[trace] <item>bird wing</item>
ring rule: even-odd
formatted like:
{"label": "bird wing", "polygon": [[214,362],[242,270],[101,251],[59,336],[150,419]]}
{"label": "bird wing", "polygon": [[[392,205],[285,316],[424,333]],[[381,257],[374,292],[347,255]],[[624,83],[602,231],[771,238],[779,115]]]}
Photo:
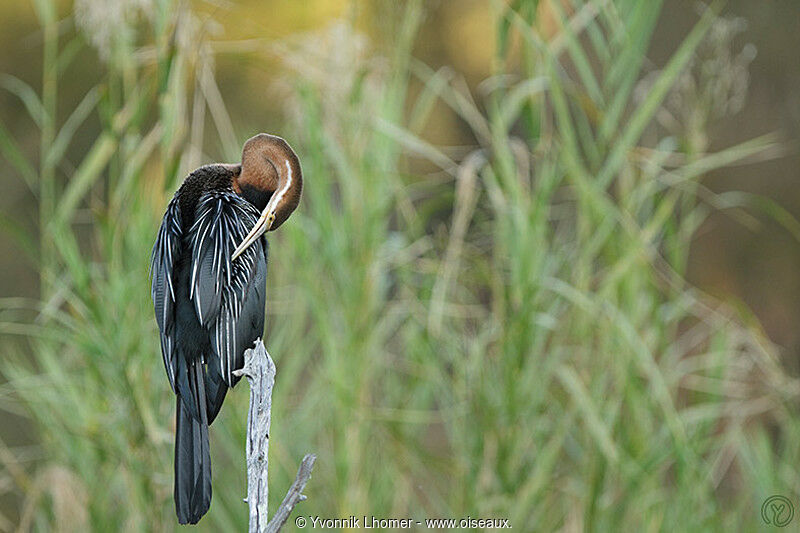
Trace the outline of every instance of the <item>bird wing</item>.
{"label": "bird wing", "polygon": [[[199,323],[210,330],[213,354],[208,363],[210,373],[216,369],[229,388],[239,380],[232,372],[242,367],[244,351],[263,333],[266,271],[266,239],[261,239],[248,248],[235,261],[231,261],[232,253],[256,223],[260,213],[248,201],[230,191],[211,191],[202,195],[197,205],[195,221],[187,234],[191,244],[192,262],[190,294]],[[210,391],[209,402],[215,395]]]}
{"label": "bird wing", "polygon": [[151,280],[151,295],[154,303],[155,313],[160,332],[160,338],[163,358],[166,371],[173,391],[175,390],[175,334],[174,330],[175,288],[173,277],[173,268],[180,252],[182,233],[180,208],[177,196],[169,203],[162,221],[152,253],[150,270]]}

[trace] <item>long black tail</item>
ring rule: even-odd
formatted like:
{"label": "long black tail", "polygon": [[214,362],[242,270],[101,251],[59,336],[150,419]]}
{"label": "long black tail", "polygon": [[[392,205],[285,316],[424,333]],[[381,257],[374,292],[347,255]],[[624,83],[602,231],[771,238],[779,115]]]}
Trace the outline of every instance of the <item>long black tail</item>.
{"label": "long black tail", "polygon": [[179,394],[177,398],[177,413],[175,451],[175,471],[174,496],[178,520],[182,524],[196,524],[209,509],[212,495],[211,480],[211,467],[205,394],[205,388],[197,371],[202,372],[201,365],[197,364],[195,374],[195,384],[194,391],[198,396],[196,405],[203,406],[199,410],[200,419],[193,417]]}

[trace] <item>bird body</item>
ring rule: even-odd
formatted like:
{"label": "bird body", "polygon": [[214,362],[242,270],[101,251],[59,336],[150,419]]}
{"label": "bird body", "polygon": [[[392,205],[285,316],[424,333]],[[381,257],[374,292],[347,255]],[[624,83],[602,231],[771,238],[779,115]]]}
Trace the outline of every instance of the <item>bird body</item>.
{"label": "bird body", "polygon": [[152,293],[156,318],[160,330],[162,355],[169,382],[176,396],[175,482],[174,495],[179,523],[197,523],[209,508],[211,499],[211,476],[208,428],[219,412],[228,389],[239,381],[233,372],[243,366],[244,351],[263,334],[268,248],[263,232],[280,226],[297,206],[302,180],[299,161],[287,143],[280,138],[262,134],[245,143],[242,165],[207,165],[190,173],[167,207],[155,244],[151,261]]}

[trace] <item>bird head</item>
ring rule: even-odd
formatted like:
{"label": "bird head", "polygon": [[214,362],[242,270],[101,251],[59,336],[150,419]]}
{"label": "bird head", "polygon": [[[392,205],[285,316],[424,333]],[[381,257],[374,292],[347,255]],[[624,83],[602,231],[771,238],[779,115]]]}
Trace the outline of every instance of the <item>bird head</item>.
{"label": "bird head", "polygon": [[302,173],[298,157],[286,141],[278,136],[261,133],[251,138],[244,144],[242,156],[241,171],[234,181],[234,189],[255,205],[261,210],[261,215],[250,232],[234,251],[232,259],[235,259],[265,232],[277,229],[288,218],[298,205],[302,190]]}

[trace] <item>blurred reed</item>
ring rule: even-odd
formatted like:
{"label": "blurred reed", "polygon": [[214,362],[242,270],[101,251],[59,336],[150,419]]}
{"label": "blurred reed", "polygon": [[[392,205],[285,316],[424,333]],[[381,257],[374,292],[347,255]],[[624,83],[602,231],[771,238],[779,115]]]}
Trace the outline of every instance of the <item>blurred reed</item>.
{"label": "blurred reed", "polygon": [[[662,120],[682,88],[697,83],[696,95],[734,83],[723,69],[693,69],[720,23],[718,1],[708,8],[663,69],[654,72],[645,55],[662,2],[590,0],[491,2],[496,38],[494,75],[473,92],[453,69],[432,70],[411,56],[424,8],[419,0],[406,3],[398,19],[390,53],[381,55],[347,22],[269,48],[284,61],[285,134],[300,151],[307,183],[301,208],[271,241],[267,342],[278,368],[273,409],[272,480],[276,499],[291,481],[298,459],[309,449],[319,456],[301,513],[324,516],[504,517],[521,530],[726,530],[756,527],[761,500],[775,492],[797,499],[800,427],[794,415],[799,391],[753,319],[700,293],[683,279],[691,237],[712,207],[738,210],[754,203],[743,197],[716,198],[700,181],[709,170],[774,154],[781,147],[772,135],[711,153],[701,139],[708,120]],[[37,193],[40,201],[39,255],[43,297],[36,303],[5,302],[3,331],[23,338],[8,340],[0,368],[8,381],[2,404],[22,408],[39,432],[41,453],[34,462],[2,447],[3,485],[25,493],[21,529],[172,530],[172,399],[164,377],[149,296],[147,261],[163,208],[185,173],[207,160],[205,138],[214,136],[217,152],[234,161],[247,132],[232,121],[215,80],[212,45],[187,3],[152,0],[147,17],[121,16],[126,30],[103,35],[104,78],[60,125],[55,122],[58,84],[76,47],[58,31],[54,1],[37,0],[45,41],[42,91],[9,82],[42,130],[39,163],[35,165],[0,124],[2,156]],[[202,530],[246,528],[244,443],[247,391],[237,390],[213,427],[214,501]],[[446,106],[469,129],[475,142],[469,147],[435,147],[424,134],[436,106]],[[71,172],[60,166],[74,134],[93,113],[102,125],[91,148]],[[545,15],[555,30],[542,31]],[[31,306],[36,320],[22,320]]]}

